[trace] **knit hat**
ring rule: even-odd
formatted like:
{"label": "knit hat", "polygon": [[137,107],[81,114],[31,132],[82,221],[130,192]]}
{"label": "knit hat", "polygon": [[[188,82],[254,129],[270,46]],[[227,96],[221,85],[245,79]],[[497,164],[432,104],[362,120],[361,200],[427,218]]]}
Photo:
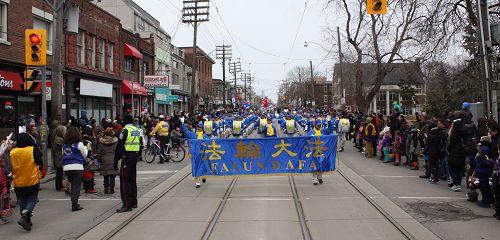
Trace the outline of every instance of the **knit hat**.
{"label": "knit hat", "polygon": [[480,145],[479,150],[483,155],[488,155],[490,152],[489,148],[486,146],[481,146]]}

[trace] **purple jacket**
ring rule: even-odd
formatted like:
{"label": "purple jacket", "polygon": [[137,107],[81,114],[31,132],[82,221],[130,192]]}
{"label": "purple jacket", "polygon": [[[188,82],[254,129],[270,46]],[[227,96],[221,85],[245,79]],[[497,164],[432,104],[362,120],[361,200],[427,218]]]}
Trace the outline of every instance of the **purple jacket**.
{"label": "purple jacket", "polygon": [[382,140],[382,143],[381,144],[383,148],[386,147],[390,147],[391,143],[391,138],[389,137],[384,136]]}

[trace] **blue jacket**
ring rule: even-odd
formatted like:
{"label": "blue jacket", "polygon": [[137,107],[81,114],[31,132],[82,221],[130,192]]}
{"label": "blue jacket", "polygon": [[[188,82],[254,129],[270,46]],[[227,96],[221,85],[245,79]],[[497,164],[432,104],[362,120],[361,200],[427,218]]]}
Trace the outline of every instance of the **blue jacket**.
{"label": "blue jacket", "polygon": [[[185,137],[188,139],[198,139],[198,137],[196,133],[188,129],[186,125],[184,124],[182,124],[181,127],[182,132],[183,132]],[[209,139],[207,135],[203,134],[203,139]]]}
{"label": "blue jacket", "polygon": [[75,164],[79,164],[83,165],[85,164],[85,160],[80,151],[78,148],[78,143],[70,145],[64,144],[63,143],[62,150],[62,157],[63,165]]}

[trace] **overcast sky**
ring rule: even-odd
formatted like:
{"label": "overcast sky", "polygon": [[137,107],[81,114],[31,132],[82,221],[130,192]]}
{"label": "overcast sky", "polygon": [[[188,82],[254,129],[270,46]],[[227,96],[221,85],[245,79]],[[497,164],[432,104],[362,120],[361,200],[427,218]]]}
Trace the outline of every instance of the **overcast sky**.
{"label": "overcast sky", "polygon": [[[210,18],[209,22],[202,23],[199,29],[198,46],[211,55],[215,59],[215,46],[225,44],[233,45],[233,58],[241,58],[243,71],[250,72],[255,78],[256,93],[260,95],[262,91],[273,100],[277,100],[277,92],[280,81],[284,79],[285,67],[287,71],[297,65],[308,66],[310,59],[316,66],[328,53],[319,46],[312,44],[308,47],[304,47],[304,41],[311,41],[321,44],[327,48],[331,47],[324,44],[324,29],[327,25],[336,26],[335,18],[330,16],[329,24],[327,21],[328,17],[323,10],[324,0],[210,0]],[[193,30],[192,26],[178,22],[181,18],[182,0],[133,0],[139,5],[160,21],[162,26],[173,38],[173,44],[180,47],[185,46],[192,46]],[[213,78],[222,78],[222,71],[221,60],[216,60],[213,70]],[[330,70],[334,60],[329,56],[318,69],[326,74],[327,66]],[[295,43],[293,43],[306,2],[308,3]]]}

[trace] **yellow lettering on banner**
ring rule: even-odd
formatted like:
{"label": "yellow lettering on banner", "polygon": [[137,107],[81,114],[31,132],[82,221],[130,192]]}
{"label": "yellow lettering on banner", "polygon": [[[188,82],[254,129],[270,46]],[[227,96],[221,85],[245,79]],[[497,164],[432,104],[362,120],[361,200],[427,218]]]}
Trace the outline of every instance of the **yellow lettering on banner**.
{"label": "yellow lettering on banner", "polygon": [[313,161],[311,161],[310,169],[312,169],[316,171],[317,171],[317,167],[315,162]]}
{"label": "yellow lettering on banner", "polygon": [[306,162],[306,160],[299,160],[299,165],[298,170],[302,170]]}
{"label": "yellow lettering on banner", "polygon": [[229,170],[226,164],[224,162],[222,166],[224,171],[229,172]]}
{"label": "yellow lettering on banner", "polygon": [[274,170],[275,170],[279,169],[281,164],[280,163],[279,161],[272,161],[271,163],[273,171]]}
{"label": "yellow lettering on banner", "polygon": [[264,170],[265,169],[264,165],[260,162],[257,162],[257,165],[262,169],[260,170]]}
{"label": "yellow lettering on banner", "polygon": [[233,171],[238,171],[237,164],[236,162],[233,162]]}
{"label": "yellow lettering on banner", "polygon": [[211,166],[211,171],[214,173],[216,173],[217,167],[218,164],[216,163],[212,163]]}
{"label": "yellow lettering on banner", "polygon": [[292,163],[290,159],[287,164],[286,170],[287,169],[294,169],[293,163]]}
{"label": "yellow lettering on banner", "polygon": [[[243,162],[244,168],[244,170],[248,172],[252,170],[252,162]],[[248,169],[247,163],[249,163],[249,167]]]}

